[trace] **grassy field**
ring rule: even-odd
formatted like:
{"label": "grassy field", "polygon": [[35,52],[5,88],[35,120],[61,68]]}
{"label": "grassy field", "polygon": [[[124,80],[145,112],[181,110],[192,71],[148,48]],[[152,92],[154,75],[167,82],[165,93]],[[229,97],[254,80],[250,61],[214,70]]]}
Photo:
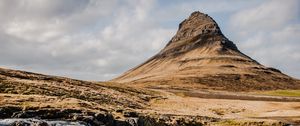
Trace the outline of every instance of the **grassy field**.
{"label": "grassy field", "polygon": [[285,96],[296,97],[300,97],[300,90],[276,90],[272,91],[268,91],[258,92],[258,94],[270,95],[277,96]]}

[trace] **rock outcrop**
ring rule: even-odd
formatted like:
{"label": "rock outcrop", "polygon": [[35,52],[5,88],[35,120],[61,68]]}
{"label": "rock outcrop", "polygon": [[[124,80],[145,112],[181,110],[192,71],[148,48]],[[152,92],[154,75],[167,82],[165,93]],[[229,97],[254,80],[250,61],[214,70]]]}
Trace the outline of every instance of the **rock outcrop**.
{"label": "rock outcrop", "polygon": [[106,112],[99,112],[97,113],[89,111],[85,111],[73,109],[55,109],[51,108],[45,109],[46,108],[40,109],[33,109],[23,110],[19,107],[6,106],[8,107],[0,107],[0,112],[5,114],[0,116],[0,125],[9,126],[27,126],[31,125],[38,126],[46,126],[59,125],[66,126],[64,125],[73,126],[133,126],[166,126],[189,125],[201,125],[208,124],[214,122],[220,121],[220,119],[211,117],[199,116],[182,116],[166,114],[167,115],[152,115],[140,114],[133,112],[129,113],[135,113],[134,115],[130,115],[123,113],[126,119],[120,120],[110,113]]}
{"label": "rock outcrop", "polygon": [[206,88],[225,90],[243,91],[254,90],[290,89],[300,89],[300,84],[299,80],[290,77],[273,68],[266,67],[239,51],[235,44],[223,35],[217,23],[209,16],[200,12],[193,12],[190,16],[181,23],[180,23],[179,28],[176,34],[160,52],[142,64],[126,72],[122,75],[112,80],[114,82],[129,83],[165,84],[199,84]]}

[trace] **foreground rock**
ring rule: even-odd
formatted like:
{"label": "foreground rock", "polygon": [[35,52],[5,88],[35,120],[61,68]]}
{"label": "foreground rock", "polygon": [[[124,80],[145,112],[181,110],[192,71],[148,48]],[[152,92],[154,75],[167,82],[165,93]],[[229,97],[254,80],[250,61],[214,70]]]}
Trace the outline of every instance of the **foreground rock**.
{"label": "foreground rock", "polygon": [[191,126],[214,125],[216,126],[221,125],[241,125],[245,126],[268,125],[277,126],[288,125],[281,122],[276,122],[272,123],[263,121],[241,121],[221,120],[217,118],[206,117],[200,116],[183,116],[163,114],[159,115],[149,115],[137,114],[133,117],[127,116],[125,120],[119,120],[115,118],[112,114],[106,113],[101,113],[85,112],[78,110],[57,110],[53,109],[45,110],[29,110],[23,111],[16,107],[2,107],[0,112],[10,112],[10,113],[0,117],[0,125],[3,126]]}
{"label": "foreground rock", "polygon": [[102,112],[98,113],[79,110],[67,109],[35,109],[23,110],[19,107],[6,106],[8,107],[1,107],[0,110],[1,115],[0,116],[0,126],[22,126],[33,125],[37,126],[64,125],[72,125],[76,126],[80,125],[85,126],[98,126],[102,125],[107,126],[157,126],[180,125],[201,125],[219,121],[220,119],[216,118],[197,116],[189,116],[167,115],[147,115],[134,112],[133,111],[129,112],[123,112],[122,114],[126,118],[120,119],[113,114],[108,112]]}

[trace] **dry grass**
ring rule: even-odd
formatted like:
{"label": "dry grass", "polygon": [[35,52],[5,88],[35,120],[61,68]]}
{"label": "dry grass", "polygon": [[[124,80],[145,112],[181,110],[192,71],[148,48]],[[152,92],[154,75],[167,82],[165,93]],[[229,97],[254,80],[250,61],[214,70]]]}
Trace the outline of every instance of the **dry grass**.
{"label": "dry grass", "polygon": [[272,91],[265,91],[255,92],[258,94],[270,95],[275,96],[283,96],[296,97],[300,97],[300,90],[276,90]]}
{"label": "dry grass", "polygon": [[242,120],[234,120],[228,119],[230,120],[226,120],[218,122],[212,124],[212,126],[280,126],[285,125],[281,122],[269,121],[253,120],[246,120],[248,121]]}
{"label": "dry grass", "polygon": [[[182,85],[178,84],[170,85],[146,85],[148,87],[155,87],[150,89],[142,86],[142,84],[124,85],[118,83],[96,82],[89,82],[58,77],[49,76],[18,71],[0,71],[0,106],[16,106],[24,108],[22,109],[38,108],[53,108],[64,109],[66,108],[95,111],[100,110],[106,110],[112,112],[119,110],[132,110],[146,114],[153,115],[163,115],[168,114],[172,115],[197,116],[224,118],[235,118],[237,117],[247,119],[249,115],[262,115],[266,116],[275,115],[281,115],[284,111],[286,116],[300,114],[297,110],[299,110],[299,102],[291,102],[287,103],[283,102],[276,102],[276,103],[264,101],[248,101],[221,99],[211,99],[192,97],[185,93],[188,89],[197,90],[201,87],[194,84],[188,85]],[[167,91],[168,88],[173,89],[180,91],[176,94]]]}
{"label": "dry grass", "polygon": [[72,109],[91,110],[91,111],[103,109],[103,108],[101,105],[94,103],[81,100],[73,98],[61,98],[53,96],[32,95],[28,95],[10,94],[5,94],[1,93],[0,96],[0,106],[19,106],[23,108],[24,110],[32,108],[37,108],[41,109],[42,108],[53,108],[68,109],[68,108]]}
{"label": "dry grass", "polygon": [[72,79],[60,77],[51,76],[20,71],[4,69],[0,68],[0,93],[27,95],[52,96],[62,99],[72,98],[92,103],[95,103],[104,106],[116,107],[133,108],[144,108],[150,100],[157,97],[154,92],[141,89],[133,88],[125,86],[114,84],[109,84],[98,82],[90,82]]}
{"label": "dry grass", "polygon": [[216,114],[222,116],[226,114],[226,110],[221,108],[216,108],[212,109],[208,109],[210,110]]}

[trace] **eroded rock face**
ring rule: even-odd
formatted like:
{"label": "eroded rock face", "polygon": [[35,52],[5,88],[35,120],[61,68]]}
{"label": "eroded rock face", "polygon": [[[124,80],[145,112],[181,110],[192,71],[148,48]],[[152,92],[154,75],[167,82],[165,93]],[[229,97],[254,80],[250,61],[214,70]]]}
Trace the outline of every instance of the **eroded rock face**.
{"label": "eroded rock face", "polygon": [[211,33],[217,35],[222,35],[221,31],[219,27],[215,21],[209,16],[198,11],[196,11],[191,14],[189,18],[184,20],[184,21],[179,24],[179,28],[176,34],[171,40],[171,42],[173,42],[194,37],[205,34]]}
{"label": "eroded rock face", "polygon": [[144,63],[126,72],[122,75],[112,80],[113,82],[128,83],[137,83],[141,84],[144,83],[157,85],[158,84],[196,84],[203,85],[203,87],[221,90],[232,90],[236,91],[259,90],[288,89],[300,89],[300,81],[290,77],[273,68],[269,68],[262,65],[248,56],[239,51],[235,44],[223,35],[217,23],[209,16],[200,12],[194,12],[180,24],[177,33],[159,53],[155,55]]}
{"label": "eroded rock face", "polygon": [[177,55],[179,54],[183,54],[192,50],[202,48],[206,49],[211,53],[226,54],[230,54],[229,50],[236,51],[234,52],[239,52],[239,51],[234,43],[228,40],[222,33],[217,23],[209,16],[198,11],[194,12],[186,19],[181,23],[180,22],[179,28],[176,34],[169,42],[166,46],[160,53],[155,56],[156,58],[161,57],[179,56]]}

